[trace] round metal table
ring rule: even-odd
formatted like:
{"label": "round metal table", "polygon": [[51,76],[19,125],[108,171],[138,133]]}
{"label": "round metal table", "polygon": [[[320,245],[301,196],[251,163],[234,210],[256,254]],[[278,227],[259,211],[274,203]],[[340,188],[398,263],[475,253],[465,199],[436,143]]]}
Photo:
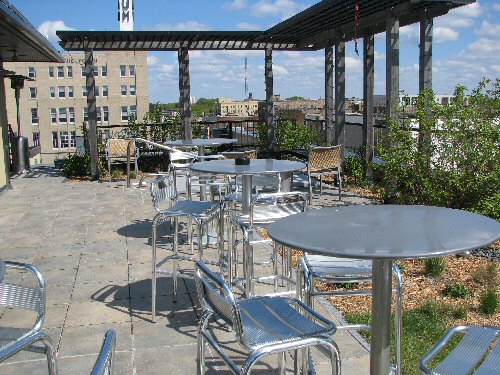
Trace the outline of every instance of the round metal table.
{"label": "round metal table", "polygon": [[239,141],[237,139],[223,138],[197,138],[190,140],[168,140],[163,143],[168,146],[189,147],[198,147],[198,156],[205,156],[205,147],[210,146],[217,146],[235,143]]}
{"label": "round metal table", "polygon": [[423,206],[367,205],[365,206],[350,206],[312,210],[284,218],[272,224],[269,228],[269,236],[274,240],[289,247],[317,254],[373,260],[372,330],[370,371],[371,375],[390,374],[390,330],[391,308],[391,277],[392,263],[394,259],[405,259],[428,258],[460,253],[480,248],[500,239],[500,223],[487,217],[465,211],[444,208]]}
{"label": "round metal table", "polygon": [[233,175],[242,175],[242,208],[243,214],[248,214],[249,210],[252,192],[252,175],[269,175],[281,173],[288,173],[302,169],[307,166],[303,163],[294,161],[270,159],[250,159],[250,165],[236,165],[234,159],[228,159],[224,160],[217,160],[194,163],[189,168],[198,172]]}

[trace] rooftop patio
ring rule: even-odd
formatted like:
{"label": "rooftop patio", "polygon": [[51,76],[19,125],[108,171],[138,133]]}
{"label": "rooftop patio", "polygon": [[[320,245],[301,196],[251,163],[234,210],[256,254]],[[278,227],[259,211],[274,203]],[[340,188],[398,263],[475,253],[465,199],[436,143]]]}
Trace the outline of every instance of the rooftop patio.
{"label": "rooftop patio", "polygon": [[[106,330],[112,328],[117,331],[117,348],[115,370],[117,374],[180,374],[195,373],[196,351],[196,324],[201,313],[193,280],[181,279],[179,301],[172,304],[171,277],[163,277],[158,289],[158,323],[151,323],[151,220],[154,215],[148,188],[125,188],[125,182],[68,182],[54,169],[42,168],[32,170],[29,174],[12,180],[13,189],[0,195],[0,203],[3,214],[0,218],[0,254],[7,260],[32,263],[40,269],[47,283],[47,317],[43,328],[52,338],[57,348],[60,374],[88,374],[95,360]],[[341,330],[334,335],[341,352],[343,374],[369,374],[369,354],[364,343],[359,340],[359,336]],[[1,374],[47,374],[45,355],[23,352],[0,365]],[[337,192],[326,185],[322,197],[313,201],[315,207],[342,204],[369,204],[369,201],[345,191],[341,202],[337,201]],[[1,310],[0,325],[27,326],[33,321],[34,315],[21,313],[17,310]],[[208,373],[229,373],[214,353],[207,352],[210,369]],[[316,305],[317,310],[331,318],[335,312],[328,303]],[[5,281],[30,283],[19,274],[9,274]],[[318,373],[329,373],[321,365],[323,356],[318,355]],[[258,373],[269,373],[269,367],[261,363]],[[241,352],[233,352],[232,358],[241,358]],[[220,334],[232,338],[231,334],[221,330]]]}

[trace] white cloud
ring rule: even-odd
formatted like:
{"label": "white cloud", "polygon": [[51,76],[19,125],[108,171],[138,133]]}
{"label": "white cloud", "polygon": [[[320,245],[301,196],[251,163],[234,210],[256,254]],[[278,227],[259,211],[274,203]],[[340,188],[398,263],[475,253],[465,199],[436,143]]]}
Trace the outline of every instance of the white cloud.
{"label": "white cloud", "polygon": [[459,36],[459,32],[451,28],[447,27],[435,27],[434,30],[433,40],[437,43],[441,43],[449,41],[454,41],[458,40]]}
{"label": "white cloud", "polygon": [[449,12],[452,14],[459,16],[468,17],[478,17],[483,13],[483,9],[481,6],[479,1],[476,2],[462,7],[460,7],[455,9]]}
{"label": "white cloud", "polygon": [[500,34],[500,24],[493,24],[485,20],[481,23],[481,27],[475,30],[474,31],[477,36],[481,38],[488,38],[497,39]]}
{"label": "white cloud", "polygon": [[159,62],[160,61],[158,57],[154,55],[148,54],[147,59],[148,66],[151,67],[156,66]]}
{"label": "white cloud", "polygon": [[234,1],[224,3],[223,7],[226,9],[231,10],[238,10],[243,9],[247,7],[247,3],[246,0],[232,0]]}
{"label": "white cloud", "polygon": [[259,25],[250,23],[243,22],[237,24],[238,29],[248,31],[258,31],[262,29],[263,28]]}
{"label": "white cloud", "polygon": [[58,42],[60,41],[56,34],[56,30],[76,30],[68,26],[63,21],[59,20],[55,21],[48,21],[50,20],[44,22],[39,26],[38,30],[42,35],[46,36],[49,41],[53,44],[59,48]]}
{"label": "white cloud", "polygon": [[261,0],[251,7],[250,15],[256,17],[260,17],[277,16],[283,19],[290,17],[303,10],[308,6],[300,4],[293,0]]}
{"label": "white cloud", "polygon": [[175,24],[167,23],[163,23],[157,24],[147,29],[155,30],[178,31],[199,31],[210,30],[210,28],[206,25],[196,21],[186,21],[184,22],[179,22]]}

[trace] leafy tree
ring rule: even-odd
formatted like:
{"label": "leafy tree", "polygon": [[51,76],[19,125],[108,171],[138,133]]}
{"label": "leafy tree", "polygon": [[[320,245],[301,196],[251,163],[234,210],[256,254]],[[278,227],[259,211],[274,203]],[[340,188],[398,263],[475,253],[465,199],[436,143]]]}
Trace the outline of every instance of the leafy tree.
{"label": "leafy tree", "polygon": [[304,100],[306,99],[300,96],[293,96],[285,99],[286,100],[294,101],[299,100]]}

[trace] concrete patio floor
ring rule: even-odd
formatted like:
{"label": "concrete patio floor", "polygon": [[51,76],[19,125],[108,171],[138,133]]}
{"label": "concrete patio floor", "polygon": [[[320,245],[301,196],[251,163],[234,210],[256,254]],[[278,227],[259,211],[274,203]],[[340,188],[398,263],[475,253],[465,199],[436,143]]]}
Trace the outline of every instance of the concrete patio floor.
{"label": "concrete patio floor", "polygon": [[[67,182],[56,170],[40,168],[12,180],[13,189],[0,194],[0,257],[6,260],[32,263],[42,271],[47,284],[47,317],[43,328],[52,338],[57,349],[59,374],[89,374],[101,345],[106,330],[111,328],[117,331],[117,348],[115,362],[115,374],[196,374],[196,324],[201,313],[193,281],[184,279],[180,281],[178,303],[172,303],[171,278],[162,276],[158,289],[158,323],[151,323],[151,220],[154,215],[148,188],[125,188],[125,182]],[[343,374],[369,374],[369,353],[357,335],[340,330],[334,337],[340,348]],[[40,354],[21,352],[0,365],[0,374],[47,374],[46,358]],[[342,204],[369,204],[369,202],[344,191],[342,202],[338,203],[336,190],[325,187],[322,198],[315,194],[314,207]],[[0,308],[0,326],[28,326],[33,323],[34,313]],[[208,374],[230,373],[217,357],[207,349]],[[243,359],[243,354],[232,341],[232,334],[219,329],[217,334],[221,335],[233,358]],[[33,281],[24,274],[10,272],[4,281],[29,285]],[[277,361],[271,358],[255,368],[257,373],[276,373],[270,370]],[[326,373],[326,358],[317,354],[318,374]],[[318,311],[332,318],[328,304],[317,303]]]}

